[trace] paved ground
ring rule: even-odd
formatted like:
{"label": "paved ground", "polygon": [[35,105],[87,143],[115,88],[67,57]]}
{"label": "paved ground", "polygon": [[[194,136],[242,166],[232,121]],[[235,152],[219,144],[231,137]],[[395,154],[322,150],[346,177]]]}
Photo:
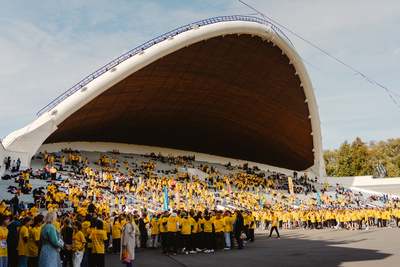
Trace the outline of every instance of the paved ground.
{"label": "paved ground", "polygon": [[[256,242],[246,245],[245,249],[216,252],[209,254],[201,253],[185,255],[169,256],[162,255],[160,250],[142,250],[137,252],[133,266],[202,266],[290,266],[375,266],[383,265],[388,266],[398,266],[400,259],[398,235],[400,235],[400,229],[396,228],[387,229],[372,229],[367,231],[327,230],[292,230],[280,231],[281,239],[272,238],[268,240],[266,232],[256,232]],[[106,255],[106,266],[116,266],[120,265],[119,255]]]}

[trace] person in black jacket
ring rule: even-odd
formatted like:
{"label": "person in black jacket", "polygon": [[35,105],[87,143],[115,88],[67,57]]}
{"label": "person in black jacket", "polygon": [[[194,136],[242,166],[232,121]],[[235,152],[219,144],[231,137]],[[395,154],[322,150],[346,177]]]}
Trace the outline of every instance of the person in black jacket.
{"label": "person in black jacket", "polygon": [[141,243],[140,247],[143,249],[145,249],[147,248],[148,232],[147,234],[146,223],[145,224],[144,220],[147,216],[147,214],[146,213],[142,213],[141,218],[139,220],[139,229],[141,236]]}
{"label": "person in black jacket", "polygon": [[91,202],[88,206],[88,213],[91,213],[89,214],[95,213],[96,209],[96,206],[92,203]]}
{"label": "person in black jacket", "polygon": [[238,249],[243,249],[243,241],[240,237],[242,232],[244,231],[244,220],[242,215],[240,211],[238,210],[235,211],[236,218],[234,224],[234,235],[238,245]]}
{"label": "person in black jacket", "polygon": [[62,258],[63,266],[65,267],[69,264],[70,267],[72,267],[73,266],[72,257],[73,234],[73,229],[71,225],[71,219],[68,217],[64,219],[63,224],[64,224],[61,230],[61,234],[62,238],[66,245],[67,245],[68,249],[63,249],[61,254]]}
{"label": "person in black jacket", "polygon": [[18,241],[18,232],[17,228],[20,226],[20,222],[17,219],[17,218],[11,215],[10,218],[11,223],[6,227],[9,231],[7,239],[7,243],[8,261],[10,267],[17,267],[18,261],[18,253],[17,249]]}
{"label": "person in black jacket", "polygon": [[12,198],[10,202],[12,209],[12,215],[16,215],[18,210],[19,200],[19,195],[17,192],[13,198]]}

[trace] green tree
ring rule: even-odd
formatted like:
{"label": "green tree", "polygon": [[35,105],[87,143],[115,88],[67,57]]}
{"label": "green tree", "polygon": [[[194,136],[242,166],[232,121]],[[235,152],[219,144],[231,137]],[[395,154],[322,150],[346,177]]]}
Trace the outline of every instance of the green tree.
{"label": "green tree", "polygon": [[367,175],[368,165],[368,149],[367,145],[363,142],[362,142],[361,138],[357,137],[353,142],[350,147],[350,152],[352,160],[351,167],[352,165],[352,175],[357,176]]}
{"label": "green tree", "polygon": [[351,147],[347,141],[347,140],[340,146],[339,151],[337,159],[337,176],[341,177],[346,176],[354,176],[355,174],[353,163],[353,157],[351,153]]}
{"label": "green tree", "polygon": [[333,177],[333,176],[337,176],[337,164],[338,150],[336,149],[334,150],[325,150],[324,153],[324,160],[326,168],[327,175]]}
{"label": "green tree", "polygon": [[350,145],[348,141],[344,142],[339,149],[324,151],[324,160],[328,177],[329,176],[353,176],[372,175],[375,177],[400,177],[400,139],[389,139],[386,141],[372,141],[367,144],[363,142],[358,136]]}

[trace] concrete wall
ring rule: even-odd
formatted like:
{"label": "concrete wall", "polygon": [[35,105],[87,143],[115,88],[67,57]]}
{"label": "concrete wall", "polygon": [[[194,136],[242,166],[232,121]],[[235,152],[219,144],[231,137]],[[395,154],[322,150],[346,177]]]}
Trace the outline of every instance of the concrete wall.
{"label": "concrete wall", "polygon": [[374,178],[371,176],[358,176],[354,177],[327,177],[326,180],[328,183],[332,185],[337,183],[342,185],[345,186],[353,187],[362,186],[372,186],[376,187],[383,186],[387,186],[391,185],[396,186],[400,186],[400,178]]}
{"label": "concrete wall", "polygon": [[4,148],[1,142],[0,143],[0,167],[1,165],[0,172],[0,176],[2,176],[5,171],[5,166],[3,162],[5,157],[11,157],[11,162],[20,158],[21,162],[21,169],[28,168],[30,163],[30,157],[28,153],[19,152],[9,151]]}
{"label": "concrete wall", "polygon": [[0,176],[2,176],[2,174],[3,174],[5,170],[5,166],[2,165],[4,165],[3,161],[6,156],[5,155],[5,150],[3,146],[1,140],[0,143]]}

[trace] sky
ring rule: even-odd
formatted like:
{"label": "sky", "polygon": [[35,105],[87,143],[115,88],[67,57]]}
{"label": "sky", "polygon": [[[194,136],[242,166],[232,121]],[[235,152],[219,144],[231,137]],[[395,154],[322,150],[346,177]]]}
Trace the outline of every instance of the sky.
{"label": "sky", "polygon": [[[261,16],[238,0],[149,0],[143,1],[129,0],[70,0],[12,1],[0,0],[0,105],[0,140],[12,132],[27,125],[36,119],[36,113],[65,91],[90,74],[124,53],[151,39],[176,28],[199,20],[226,15],[248,15]],[[371,1],[367,0],[336,1],[294,0],[271,1],[267,0],[242,0],[262,13],[288,36],[305,63],[315,90],[321,124],[323,149],[337,149],[345,140],[352,142],[359,136],[364,142],[386,140],[390,138],[400,138],[400,29],[400,0]],[[330,55],[342,61],[345,65],[334,59]],[[368,76],[372,82],[362,76]]]}

